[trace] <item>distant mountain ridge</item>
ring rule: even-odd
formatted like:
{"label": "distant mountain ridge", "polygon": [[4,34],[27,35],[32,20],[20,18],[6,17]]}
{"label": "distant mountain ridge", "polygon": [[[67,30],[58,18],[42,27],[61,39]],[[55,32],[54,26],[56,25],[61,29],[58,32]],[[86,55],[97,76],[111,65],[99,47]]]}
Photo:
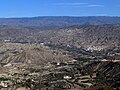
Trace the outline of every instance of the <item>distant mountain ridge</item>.
{"label": "distant mountain ridge", "polygon": [[15,26],[35,26],[44,27],[48,27],[52,28],[53,26],[53,28],[58,27],[70,26],[75,25],[81,25],[85,24],[89,25],[88,24],[92,25],[107,24],[115,24],[120,23],[120,17],[116,17],[104,16],[92,16],[80,17],[64,16],[41,16],[39,17],[23,18],[0,18],[0,25],[4,25]]}

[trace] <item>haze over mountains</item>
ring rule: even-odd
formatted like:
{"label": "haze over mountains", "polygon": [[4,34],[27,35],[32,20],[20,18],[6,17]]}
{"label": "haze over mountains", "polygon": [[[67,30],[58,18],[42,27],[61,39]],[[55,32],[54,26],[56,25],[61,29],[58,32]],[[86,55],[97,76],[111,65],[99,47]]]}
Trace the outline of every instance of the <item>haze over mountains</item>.
{"label": "haze over mountains", "polygon": [[120,17],[111,17],[107,16],[109,17],[105,16],[94,16],[82,17],[78,17],[62,16],[44,16],[42,17],[23,18],[0,18],[0,25],[4,25],[17,26],[36,26],[43,27],[48,26],[46,27],[50,26],[54,27],[52,26],[63,26],[61,27],[65,26],[69,26],[79,24],[77,25],[89,24],[93,24],[91,25],[96,24],[94,25],[99,24],[113,24],[120,23]]}

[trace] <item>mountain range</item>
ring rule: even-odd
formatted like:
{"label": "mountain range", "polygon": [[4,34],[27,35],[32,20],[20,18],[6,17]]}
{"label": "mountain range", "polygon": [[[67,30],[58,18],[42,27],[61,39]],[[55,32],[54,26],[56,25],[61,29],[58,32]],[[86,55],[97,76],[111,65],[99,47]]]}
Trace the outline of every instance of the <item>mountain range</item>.
{"label": "mountain range", "polygon": [[42,16],[44,17],[40,16],[42,17],[38,17],[24,18],[0,18],[0,25],[4,25],[17,26],[36,26],[43,27],[48,26],[46,27],[51,26],[53,27],[54,26],[60,27],[61,25],[62,27],[65,26],[69,26],[79,24],[77,25],[90,24],[113,24],[120,23],[120,17],[113,17],[107,16],[109,17],[105,16],[90,16],[86,17],[88,16],[84,17],[74,17],[70,16],[72,17],[68,16]]}
{"label": "mountain range", "polygon": [[115,47],[120,45],[120,17],[107,17],[103,16],[95,17],[77,17],[51,16],[42,17],[24,18],[1,18],[0,21],[0,40],[9,40],[12,42],[27,42],[36,43],[34,42],[41,43],[48,43],[58,45],[74,46],[78,48],[83,47],[90,49],[98,49],[100,50],[104,48],[111,47]]}

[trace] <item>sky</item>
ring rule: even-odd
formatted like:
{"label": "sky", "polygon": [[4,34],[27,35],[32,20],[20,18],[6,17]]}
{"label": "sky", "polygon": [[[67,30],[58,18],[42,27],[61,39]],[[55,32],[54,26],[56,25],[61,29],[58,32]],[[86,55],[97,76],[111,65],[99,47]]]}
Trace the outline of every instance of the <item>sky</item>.
{"label": "sky", "polygon": [[120,0],[0,0],[0,18],[15,17],[27,17],[44,16],[120,16]]}

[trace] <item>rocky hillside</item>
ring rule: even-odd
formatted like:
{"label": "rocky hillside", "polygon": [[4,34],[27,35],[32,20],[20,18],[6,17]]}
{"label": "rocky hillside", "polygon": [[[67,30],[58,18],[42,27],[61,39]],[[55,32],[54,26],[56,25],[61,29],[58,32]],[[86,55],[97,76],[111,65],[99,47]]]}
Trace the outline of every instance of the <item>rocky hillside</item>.
{"label": "rocky hillside", "polygon": [[64,62],[69,60],[73,60],[72,59],[68,54],[67,56],[67,52],[61,50],[57,51],[59,50],[53,50],[48,47],[43,45],[30,44],[26,44],[10,43],[1,43],[0,46],[0,65],[4,65],[16,63],[14,64],[30,64],[39,65],[43,65],[49,62]]}
{"label": "rocky hillside", "polygon": [[[106,62],[102,62],[98,61],[99,62],[92,62],[84,66],[83,70],[87,71],[85,70],[93,72],[98,72],[96,73],[98,81],[96,82],[101,82],[102,84],[105,83],[106,85],[110,85],[114,88],[119,88],[114,90],[119,90],[120,86],[119,87],[120,81],[120,76],[119,78],[120,74],[120,62],[108,62],[110,61]],[[92,90],[91,88],[90,90]]]}

